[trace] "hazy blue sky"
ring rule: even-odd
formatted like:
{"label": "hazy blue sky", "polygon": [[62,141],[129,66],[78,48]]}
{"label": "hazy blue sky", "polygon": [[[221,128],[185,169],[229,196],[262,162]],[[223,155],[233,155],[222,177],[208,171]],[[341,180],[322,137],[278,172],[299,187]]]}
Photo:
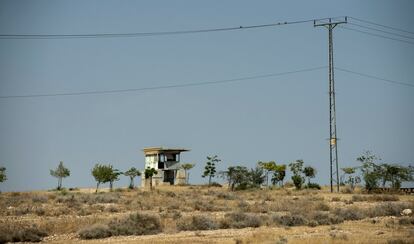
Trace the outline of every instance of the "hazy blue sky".
{"label": "hazy blue sky", "polygon": [[[56,186],[56,180],[48,174],[62,160],[71,171],[71,177],[64,180],[64,187],[87,187],[96,184],[89,171],[95,163],[110,163],[123,171],[132,166],[143,168],[144,162],[142,148],[159,145],[185,147],[192,150],[182,155],[182,161],[197,163],[191,174],[191,183],[200,183],[206,181],[200,177],[206,156],[217,154],[222,160],[219,170],[237,164],[253,167],[258,160],[274,160],[279,163],[288,163],[299,158],[318,169],[318,182],[328,184],[329,164],[328,88],[327,69],[310,72],[225,84],[106,95],[0,99],[0,164],[7,168],[8,181],[0,185],[2,191],[49,189]],[[209,81],[327,66],[327,30],[307,24],[241,31],[139,38],[0,40],[0,96],[137,88],[155,86]],[[249,25],[347,15],[401,28],[414,32],[414,1],[360,1],[189,1],[4,1],[0,3],[0,34],[68,34],[166,31]],[[339,160],[341,167],[356,165],[355,158],[368,149],[382,157],[384,162],[405,163],[414,162],[414,88],[392,84],[337,71],[336,75]],[[414,45],[376,37],[336,27],[334,34],[335,65],[342,68],[414,84]],[[123,177],[115,186],[127,185],[127,178]]]}

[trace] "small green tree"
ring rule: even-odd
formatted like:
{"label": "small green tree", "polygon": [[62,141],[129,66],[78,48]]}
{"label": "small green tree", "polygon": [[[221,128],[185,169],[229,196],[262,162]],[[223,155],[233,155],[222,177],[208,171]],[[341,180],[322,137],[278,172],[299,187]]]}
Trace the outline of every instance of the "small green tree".
{"label": "small green tree", "polygon": [[129,189],[134,189],[134,178],[141,175],[141,172],[134,167],[133,167],[128,170],[129,171],[124,172],[124,175],[129,177],[130,179]]}
{"label": "small green tree", "polygon": [[257,167],[251,169],[249,174],[250,178],[251,186],[254,187],[259,187],[264,183],[266,176],[262,167],[258,166],[255,166]]}
{"label": "small green tree", "polygon": [[315,177],[316,173],[317,173],[316,169],[310,166],[306,166],[303,171],[303,172],[306,178],[307,176],[308,180],[308,185],[310,185],[310,179]]}
{"label": "small green tree", "polygon": [[250,182],[250,175],[249,171],[246,167],[242,166],[232,166],[227,168],[229,170],[220,172],[219,174],[228,181],[230,191],[234,191],[237,187],[237,189],[245,189],[249,186]]}
{"label": "small green tree", "polygon": [[149,167],[147,168],[146,168],[144,173],[145,175],[145,179],[148,179],[150,182],[150,189],[152,192],[153,186],[152,180],[153,176],[158,174],[158,172],[155,168],[151,168]]}
{"label": "small green tree", "polygon": [[381,167],[375,162],[382,159],[373,154],[369,151],[365,151],[361,156],[357,158],[357,162],[358,160],[362,165],[360,168],[363,178],[365,182],[365,189],[369,192],[378,187],[378,182],[381,178],[383,174]]}
{"label": "small green tree", "polygon": [[105,183],[109,182],[114,178],[113,173],[113,167],[112,165],[108,165],[96,164],[95,165],[91,172],[94,178],[97,183],[96,190],[96,194],[98,191],[99,186],[101,183]]}
{"label": "small green tree", "polygon": [[390,182],[392,188],[397,189],[401,188],[401,183],[405,181],[413,181],[414,179],[413,175],[414,173],[414,168],[411,166],[405,167],[401,165],[385,163],[380,165],[381,168],[382,186],[385,187],[386,183]]}
{"label": "small green tree", "polygon": [[303,160],[296,160],[296,161],[289,164],[290,170],[292,171],[293,175],[291,178],[297,190],[301,189],[304,182],[304,178],[301,175],[303,171],[303,164],[304,164]]}
{"label": "small green tree", "polygon": [[355,168],[351,167],[347,167],[349,168],[344,168],[340,169],[345,173],[341,176],[342,180],[341,180],[344,185],[345,184],[349,185],[352,190],[354,190],[356,185],[361,182],[360,176],[354,175],[356,171]]}
{"label": "small green tree", "polygon": [[187,163],[185,163],[181,165],[181,167],[185,172],[185,174],[186,184],[190,183],[189,182],[189,172],[187,172],[195,166],[195,164]]}
{"label": "small green tree", "polygon": [[124,173],[120,172],[118,169],[114,169],[113,170],[112,165],[110,165],[112,169],[112,171],[109,176],[108,181],[110,186],[110,190],[112,193],[113,189],[113,184],[114,182],[119,180],[119,176]]}
{"label": "small green tree", "polygon": [[271,180],[273,185],[275,185],[279,182],[281,187],[283,187],[283,181],[286,175],[286,165],[284,164],[280,165],[276,165],[276,168],[273,174],[273,176]]}
{"label": "small green tree", "polygon": [[209,178],[208,184],[210,187],[211,183],[211,178],[214,177],[215,177],[216,171],[216,164],[220,162],[222,160],[218,159],[218,156],[216,155],[214,156],[207,156],[207,160],[205,168],[205,170],[202,176],[203,178],[208,176]]}
{"label": "small green tree", "polygon": [[259,161],[258,164],[261,167],[265,170],[266,180],[266,186],[270,185],[269,184],[269,173],[275,171],[277,166],[275,162],[273,161],[265,162]]}
{"label": "small green tree", "polygon": [[57,190],[61,190],[62,188],[62,184],[63,178],[70,176],[70,170],[65,167],[64,166],[62,161],[61,160],[58,166],[55,170],[50,170],[50,172],[51,176],[56,177],[58,180]]}
{"label": "small green tree", "polygon": [[7,180],[6,172],[6,168],[4,167],[0,167],[0,182],[3,182]]}

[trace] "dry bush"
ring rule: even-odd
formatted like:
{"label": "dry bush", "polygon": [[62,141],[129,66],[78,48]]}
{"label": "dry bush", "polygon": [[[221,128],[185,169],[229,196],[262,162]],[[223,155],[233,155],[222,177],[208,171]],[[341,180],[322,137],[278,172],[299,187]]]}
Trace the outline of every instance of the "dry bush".
{"label": "dry bush", "polygon": [[177,229],[182,231],[183,230],[185,231],[190,230],[194,231],[195,230],[211,230],[218,229],[218,224],[212,219],[206,216],[201,215],[198,215],[194,216],[183,218],[178,221],[177,222]]}
{"label": "dry bush", "polygon": [[33,203],[47,203],[49,199],[47,196],[43,195],[33,195],[31,199]]}
{"label": "dry bush", "polygon": [[320,199],[322,198],[311,196],[309,197],[296,197],[292,199],[290,198],[281,198],[277,201],[271,202],[269,205],[269,211],[274,212],[289,212],[301,214],[306,214],[313,211],[327,211],[330,209],[328,204]]}
{"label": "dry bush", "polygon": [[240,212],[232,212],[234,213],[229,213],[225,214],[224,219],[221,220],[220,224],[221,228],[235,228],[240,229],[238,228],[254,227],[258,227],[262,225],[262,222],[260,218],[256,215],[252,214],[248,214]]}
{"label": "dry bush", "polygon": [[112,235],[142,235],[157,234],[162,231],[160,220],[158,216],[146,214],[139,213],[131,214],[127,217],[110,221],[108,225],[111,231]]}
{"label": "dry bush", "polygon": [[193,209],[199,211],[204,211],[208,212],[217,211],[224,211],[228,210],[228,206],[225,205],[215,204],[216,203],[212,200],[208,201],[204,200],[197,200],[193,202]]}
{"label": "dry bush", "polygon": [[231,200],[235,200],[236,198],[236,197],[233,193],[223,192],[218,192],[216,195],[216,197],[220,199]]}
{"label": "dry bush", "polygon": [[331,201],[334,202],[340,202],[341,200],[341,198],[339,197],[332,197]]}
{"label": "dry bush", "polygon": [[93,224],[95,225],[85,227],[78,232],[80,238],[83,239],[98,239],[110,237],[112,234],[108,226],[103,224]]}
{"label": "dry bush", "polygon": [[365,201],[372,202],[378,202],[395,201],[399,201],[399,200],[398,196],[394,195],[371,195],[367,196],[361,195],[353,195],[352,197],[352,201],[357,202]]}
{"label": "dry bush", "polygon": [[409,244],[410,242],[406,240],[400,239],[391,239],[393,240],[389,240],[388,239],[387,244]]}
{"label": "dry bush", "polygon": [[355,191],[349,186],[344,186],[346,187],[340,189],[341,193],[347,194],[351,194]]}
{"label": "dry bush", "polygon": [[371,208],[367,210],[367,214],[369,217],[388,216],[400,216],[402,210],[407,209],[413,209],[414,207],[414,202],[407,203],[397,202],[389,202],[385,203],[381,203],[372,208]]}
{"label": "dry bush", "polygon": [[319,211],[315,211],[317,212],[312,212],[308,217],[309,223],[311,226],[322,225],[329,225],[342,223],[345,220],[339,216],[330,213]]}
{"label": "dry bush", "polygon": [[40,242],[43,238],[47,236],[47,234],[45,231],[40,229],[37,225],[27,226],[13,226],[6,224],[1,223],[0,228],[0,243],[15,242]]}
{"label": "dry bush", "polygon": [[344,220],[359,220],[367,217],[364,211],[363,210],[356,207],[351,207],[353,208],[337,208],[332,211],[334,215],[335,215],[339,218],[340,218]]}
{"label": "dry bush", "polygon": [[284,226],[298,226],[305,225],[309,222],[308,221],[303,215],[298,214],[294,214],[288,213],[289,214],[281,215],[274,215],[272,218],[273,223]]}
{"label": "dry bush", "polygon": [[398,224],[401,225],[414,225],[414,218],[413,216],[409,217],[405,216],[398,219]]}
{"label": "dry bush", "polygon": [[106,203],[118,203],[120,198],[120,194],[116,193],[101,193],[93,195],[88,195],[89,197],[87,204]]}

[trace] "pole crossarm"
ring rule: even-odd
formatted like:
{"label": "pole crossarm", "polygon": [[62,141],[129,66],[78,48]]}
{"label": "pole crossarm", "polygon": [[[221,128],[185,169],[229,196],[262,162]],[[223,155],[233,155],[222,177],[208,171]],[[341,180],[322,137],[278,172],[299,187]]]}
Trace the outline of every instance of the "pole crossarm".
{"label": "pole crossarm", "polygon": [[348,17],[346,16],[342,17],[330,18],[324,19],[314,20],[314,27],[318,27],[321,26],[327,27],[328,26],[333,28],[338,25],[341,24],[346,24],[348,20]]}

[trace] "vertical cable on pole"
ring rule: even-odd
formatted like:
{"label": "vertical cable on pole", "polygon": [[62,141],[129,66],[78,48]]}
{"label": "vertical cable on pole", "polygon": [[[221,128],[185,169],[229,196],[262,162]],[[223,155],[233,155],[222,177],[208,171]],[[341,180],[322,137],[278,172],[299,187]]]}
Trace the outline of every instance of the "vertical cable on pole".
{"label": "vertical cable on pole", "polygon": [[330,191],[333,192],[334,190],[334,183],[336,183],[336,189],[339,193],[339,169],[338,158],[337,141],[336,113],[335,92],[334,73],[333,50],[333,30],[336,26],[340,24],[347,23],[347,17],[338,19],[334,19],[330,18],[325,20],[314,20],[314,27],[323,26],[328,29],[329,66],[328,76],[329,78],[329,119],[330,135],[329,139],[330,155]]}

